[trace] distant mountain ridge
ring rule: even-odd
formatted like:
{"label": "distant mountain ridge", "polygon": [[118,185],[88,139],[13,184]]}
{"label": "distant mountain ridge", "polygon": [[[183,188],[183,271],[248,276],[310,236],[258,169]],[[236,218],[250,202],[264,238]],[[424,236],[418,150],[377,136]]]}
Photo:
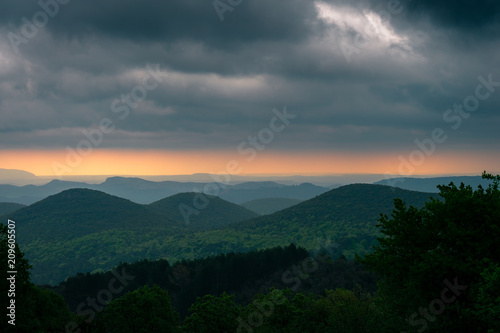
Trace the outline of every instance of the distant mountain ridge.
{"label": "distant mountain ridge", "polygon": [[376,182],[373,184],[385,185],[415,191],[436,193],[440,192],[436,185],[448,185],[452,182],[458,186],[462,183],[476,188],[480,185],[487,188],[491,181],[482,178],[482,176],[451,176],[449,177],[418,178],[410,177],[390,178]]}
{"label": "distant mountain ridge", "polygon": [[272,197],[281,197],[305,200],[330,190],[327,188],[305,183],[300,185],[284,185],[273,182],[250,182],[233,185],[227,185],[220,183],[202,183],[165,181],[155,182],[137,178],[110,177],[100,184],[89,184],[81,182],[73,182],[54,180],[44,185],[39,186],[33,185],[20,186],[8,185],[0,185],[0,201],[13,202],[28,205],[65,190],[76,188],[81,188],[97,190],[142,204],[148,204],[179,193],[194,192],[201,192],[207,184],[220,189],[219,198],[238,204],[256,199]]}
{"label": "distant mountain ridge", "polygon": [[0,180],[11,178],[21,179],[22,178],[36,178],[37,176],[32,173],[23,170],[13,169],[6,169],[0,168]]}

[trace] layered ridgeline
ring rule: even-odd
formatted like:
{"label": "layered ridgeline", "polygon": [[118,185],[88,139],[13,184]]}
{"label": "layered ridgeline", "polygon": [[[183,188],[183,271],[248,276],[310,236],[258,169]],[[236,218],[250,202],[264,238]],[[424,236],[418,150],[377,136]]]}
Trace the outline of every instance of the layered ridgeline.
{"label": "layered ridgeline", "polygon": [[449,176],[447,177],[419,178],[407,177],[390,178],[375,182],[375,184],[392,186],[408,190],[426,192],[435,193],[439,192],[438,185],[446,185],[453,183],[458,186],[462,183],[467,186],[474,188],[481,186],[486,189],[492,181],[487,179],[483,179],[482,176]]}
{"label": "layered ridgeline", "polygon": [[212,229],[258,216],[245,208],[212,196],[204,196],[210,202],[206,208],[189,215],[189,224],[184,218],[179,207],[183,206],[193,208],[197,193],[187,193],[175,195],[148,205],[143,205],[98,191],[86,189],[69,189],[7,215],[4,219],[9,218],[16,221],[17,240],[33,267],[33,280],[38,283],[56,283],[72,274],[100,269],[107,269],[121,262],[149,258],[158,258],[165,255],[163,240],[167,237],[172,237],[182,239],[194,231]]}
{"label": "layered ridgeline", "polygon": [[0,201],[13,202],[24,204],[31,204],[50,196],[69,189],[80,188],[93,189],[133,201],[137,203],[148,204],[176,194],[190,192],[202,192],[206,188],[219,188],[218,195],[225,200],[239,204],[252,200],[272,197],[279,198],[289,198],[303,200],[309,199],[329,190],[327,188],[307,183],[296,185],[285,185],[270,181],[258,182],[249,182],[233,185],[214,182],[206,183],[163,181],[158,182],[146,180],[139,178],[111,177],[101,184],[90,184],[82,182],[77,182],[54,180],[41,186],[31,185],[22,186],[6,185],[0,185]]}
{"label": "layered ridgeline", "polygon": [[[120,262],[129,262],[144,258],[165,258],[169,260],[198,258],[221,253],[240,252],[286,245],[293,243],[311,249],[317,248],[319,244],[327,239],[335,243],[340,253],[351,256],[355,253],[363,254],[370,250],[378,233],[376,226],[380,213],[391,213],[394,198],[400,198],[409,204],[420,207],[434,194],[407,191],[379,185],[357,184],[335,189],[282,211],[270,215],[237,221],[239,217],[247,216],[249,211],[240,206],[240,210],[219,198],[209,197],[209,205],[189,216],[195,223],[186,224],[179,211],[180,202],[194,209],[195,193],[170,198],[175,204],[166,199],[150,205],[141,205],[97,191],[79,189],[64,191],[7,216],[16,221],[19,244],[33,266],[33,279],[35,283],[58,283],[70,275],[100,269],[106,270]],[[207,229],[219,226],[213,230],[201,230],[200,225]],[[226,209],[231,209],[231,214],[226,213]],[[215,222],[216,217],[222,218]]]}

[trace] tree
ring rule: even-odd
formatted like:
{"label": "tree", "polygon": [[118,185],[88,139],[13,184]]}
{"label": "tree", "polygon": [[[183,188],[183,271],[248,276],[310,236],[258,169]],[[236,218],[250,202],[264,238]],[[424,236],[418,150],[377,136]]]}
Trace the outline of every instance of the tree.
{"label": "tree", "polygon": [[170,298],[167,292],[156,285],[151,287],[147,285],[138,289],[112,301],[105,309],[101,319],[99,319],[99,326],[108,332],[126,333],[171,332],[176,332],[179,321],[179,316],[173,309],[170,302]]}
{"label": "tree", "polygon": [[206,295],[202,298],[198,297],[196,302],[190,307],[189,311],[191,314],[184,320],[184,327],[187,332],[209,333],[214,332],[235,332],[237,327],[237,318],[239,313],[239,309],[232,299],[235,297],[224,292],[219,298],[212,295]]}
{"label": "tree", "polygon": [[478,299],[470,290],[482,280],[481,274],[487,267],[485,259],[494,263],[500,263],[500,249],[497,244],[500,237],[500,176],[494,176],[484,173],[482,177],[493,181],[486,190],[480,186],[475,191],[469,186],[456,186],[452,183],[446,186],[439,186],[441,200],[432,199],[421,209],[406,206],[401,200],[395,199],[395,208],[391,216],[382,215],[378,225],[385,236],[378,239],[379,245],[372,254],[366,255],[364,259],[357,258],[379,276],[379,301],[387,320],[388,329],[435,332],[476,332],[478,319],[471,310]]}
{"label": "tree", "polygon": [[472,309],[470,310],[478,321],[478,326],[489,330],[488,333],[500,332],[500,267],[498,264],[494,264],[490,262],[489,267],[485,269],[481,275],[483,280],[475,286],[474,291],[477,296],[477,301]]}
{"label": "tree", "polygon": [[[0,223],[0,298],[2,301],[2,309],[15,306],[12,310],[8,310],[12,316],[8,317],[4,313],[0,326],[0,331],[5,332],[51,332],[64,331],[66,323],[71,322],[73,317],[64,301],[62,297],[51,291],[40,289],[33,284],[30,279],[30,271],[31,267],[28,261],[15,242],[15,223],[9,223],[9,227]],[[16,274],[7,273],[14,270]],[[11,325],[9,321],[16,324]]]}

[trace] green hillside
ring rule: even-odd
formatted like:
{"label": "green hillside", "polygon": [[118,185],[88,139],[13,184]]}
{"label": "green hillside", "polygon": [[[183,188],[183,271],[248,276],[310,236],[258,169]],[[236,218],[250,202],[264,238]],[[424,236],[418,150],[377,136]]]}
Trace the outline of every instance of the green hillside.
{"label": "green hillside", "polygon": [[285,198],[265,198],[263,199],[257,199],[246,202],[240,205],[250,210],[257,213],[261,215],[267,215],[288,208],[300,203],[304,200]]}
{"label": "green hillside", "polygon": [[156,212],[167,216],[177,221],[184,221],[189,228],[200,230],[208,230],[220,227],[247,219],[253,218],[258,216],[258,214],[240,206],[221,199],[215,196],[203,195],[204,201],[198,203],[196,199],[201,197],[198,193],[181,193],[155,202],[147,206],[147,207]]}
{"label": "green hillside", "polygon": [[183,225],[167,216],[156,213],[142,205],[98,191],[86,189],[71,189],[49,197],[9,215],[11,219],[17,222],[17,239],[20,244],[28,244],[38,240],[47,242],[72,240],[90,234],[114,230],[120,230],[135,231],[149,228],[153,230],[159,227],[179,228]]}
{"label": "green hillside", "polygon": [[282,246],[292,243],[311,249],[326,239],[338,245],[338,250],[348,256],[358,253],[362,254],[371,250],[379,231],[375,227],[380,212],[390,212],[393,206],[393,198],[400,198],[410,204],[420,207],[433,194],[407,191],[379,185],[360,184],[341,187],[279,212],[232,224],[215,230],[193,231],[182,222],[169,220],[178,212],[172,213],[170,217],[160,214],[160,210],[137,204],[96,191],[84,190],[74,190],[66,191],[12,214],[11,218],[18,221],[21,247],[33,266],[33,280],[37,283],[58,283],[70,275],[100,269],[108,269],[120,262],[128,262],[145,258],[189,259],[230,252],[247,252],[251,250]]}
{"label": "green hillside", "polygon": [[0,202],[0,216],[3,215],[12,213],[26,206],[21,204],[8,202]]}

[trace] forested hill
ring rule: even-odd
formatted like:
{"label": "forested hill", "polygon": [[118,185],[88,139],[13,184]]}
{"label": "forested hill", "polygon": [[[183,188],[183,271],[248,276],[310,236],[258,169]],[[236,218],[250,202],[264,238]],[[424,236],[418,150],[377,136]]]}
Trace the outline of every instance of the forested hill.
{"label": "forested hill", "polygon": [[173,230],[181,227],[182,223],[164,215],[155,212],[142,205],[98,191],[85,189],[71,189],[49,197],[34,204],[8,215],[11,220],[17,221],[17,239],[21,245],[37,241],[42,241],[46,242],[71,240],[89,234],[113,230],[135,230],[147,228],[154,229],[161,227],[168,227]]}
{"label": "forested hill", "polygon": [[[269,215],[230,224],[224,219],[216,221],[217,225],[226,225],[214,230],[201,230],[178,220],[180,197],[162,200],[149,207],[93,190],[77,189],[62,192],[6,216],[16,221],[19,243],[33,267],[33,280],[37,283],[58,283],[70,275],[101,269],[107,270],[120,262],[129,262],[146,258],[152,259],[165,258],[169,260],[191,259],[232,252],[241,252],[287,245],[293,243],[308,249],[316,248],[319,243],[327,239],[337,244],[338,253],[351,257],[356,253],[363,255],[371,250],[379,233],[376,226],[380,212],[389,213],[393,207],[393,199],[400,198],[413,206],[421,206],[433,194],[408,191],[379,185],[357,184],[335,189],[282,211]],[[216,217],[227,216],[226,208],[237,214],[248,211],[238,208],[215,197],[208,197],[209,204],[197,214],[190,215],[198,225],[207,221],[214,223]],[[190,200],[195,194],[187,194],[184,199]]]}
{"label": "forested hill", "polygon": [[[186,226],[192,229],[203,230],[212,229],[248,219],[253,218],[258,216],[258,214],[238,205],[229,202],[215,196],[205,195],[189,192],[191,193],[181,193],[155,202],[147,206],[150,210],[169,217],[174,220],[184,222]],[[202,209],[195,209],[197,207]]]}
{"label": "forested hill", "polygon": [[0,202],[0,216],[5,214],[9,214],[14,212],[15,211],[20,209],[26,207],[25,205],[16,203],[6,202]]}
{"label": "forested hill", "polygon": [[271,226],[278,228],[293,228],[312,227],[327,221],[337,223],[348,222],[353,225],[358,223],[375,222],[381,213],[386,214],[392,212],[394,199],[399,198],[408,204],[420,208],[432,197],[438,199],[438,194],[412,191],[382,185],[362,184],[354,184],[340,187],[276,213],[249,220],[229,226],[236,229],[250,229]]}
{"label": "forested hill", "polygon": [[[253,296],[272,287],[280,289],[293,288],[298,292],[323,294],[325,289],[342,288],[354,289],[356,285],[361,286],[365,292],[376,292],[375,276],[366,271],[363,266],[355,262],[328,256],[328,249],[323,249],[322,257],[326,260],[315,259],[319,266],[306,276],[298,274],[306,281],[282,278],[298,273],[292,268],[301,267],[306,262],[310,262],[312,258],[305,249],[293,245],[245,253],[233,253],[179,262],[171,265],[165,260],[150,261],[144,260],[130,264],[121,264],[115,268],[116,273],[124,271],[133,278],[121,293],[130,292],[146,284],[157,284],[168,291],[175,309],[184,317],[188,314],[188,308],[198,298],[208,294],[217,295],[227,292],[235,295],[235,301],[243,305],[251,303]],[[110,281],[114,276],[112,271],[89,274],[80,274],[71,277],[52,289],[62,295],[73,312],[86,297],[94,297],[101,290],[106,289]]]}

